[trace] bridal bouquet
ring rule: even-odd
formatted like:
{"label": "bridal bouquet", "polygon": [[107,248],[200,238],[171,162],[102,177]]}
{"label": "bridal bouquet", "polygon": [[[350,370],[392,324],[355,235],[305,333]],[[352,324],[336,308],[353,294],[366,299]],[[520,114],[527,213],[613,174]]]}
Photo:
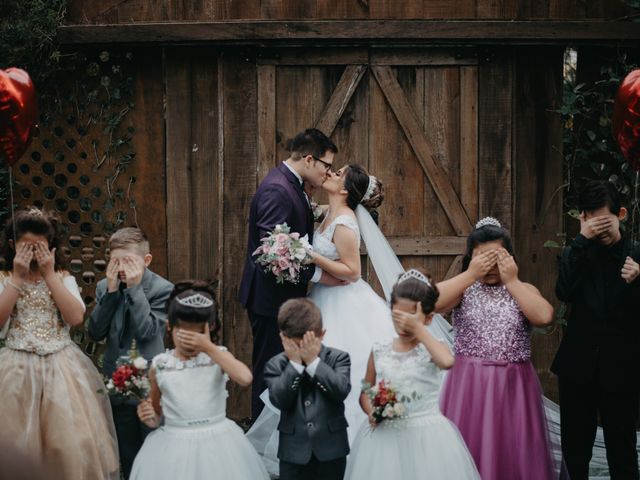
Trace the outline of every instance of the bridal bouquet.
{"label": "bridal bouquet", "polygon": [[[378,384],[373,386],[366,382],[363,382],[362,391],[368,396],[373,407],[372,416],[376,424],[378,424],[385,420],[389,420],[403,418],[406,414],[406,403],[411,402],[411,398],[404,395],[399,394],[395,388],[386,380],[381,380]],[[412,396],[417,399],[415,391]]]}
{"label": "bridal bouquet", "polygon": [[253,256],[258,255],[255,261],[264,268],[264,272],[271,272],[276,278],[277,283],[282,285],[285,281],[296,284],[299,280],[299,274],[302,267],[311,262],[311,248],[306,235],[302,237],[296,232],[290,232],[290,227],[285,223],[280,225],[276,225],[275,229],[267,236],[262,239],[262,245],[253,252]]}
{"label": "bridal bouquet", "polygon": [[116,370],[112,373],[111,378],[105,379],[105,389],[100,392],[111,395],[120,395],[133,398],[140,400],[144,400],[148,397],[150,389],[150,385],[148,377],[148,364],[147,360],[140,356],[134,346],[127,357],[123,357],[119,360]]}

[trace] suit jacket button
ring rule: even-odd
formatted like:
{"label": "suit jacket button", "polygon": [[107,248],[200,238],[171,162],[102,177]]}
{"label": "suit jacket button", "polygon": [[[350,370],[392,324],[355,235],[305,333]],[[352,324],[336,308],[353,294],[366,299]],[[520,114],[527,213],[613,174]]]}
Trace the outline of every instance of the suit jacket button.
{"label": "suit jacket button", "polygon": [[311,405],[311,401],[310,400],[306,400],[304,403],[305,406],[308,407]]}
{"label": "suit jacket button", "polygon": [[310,423],[307,423],[307,428],[311,429],[312,427],[313,429],[314,425],[312,422],[308,422]]}

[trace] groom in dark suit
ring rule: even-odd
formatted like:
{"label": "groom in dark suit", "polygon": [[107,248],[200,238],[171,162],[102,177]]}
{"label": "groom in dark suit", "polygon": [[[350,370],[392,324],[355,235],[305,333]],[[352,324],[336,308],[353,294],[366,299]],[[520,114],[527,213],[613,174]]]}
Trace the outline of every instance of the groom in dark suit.
{"label": "groom in dark suit", "polygon": [[292,232],[298,232],[301,236],[308,235],[309,242],[312,243],[314,221],[309,199],[304,191],[303,183],[314,189],[321,187],[331,168],[337,148],[329,138],[317,129],[307,129],[292,140],[290,157],[269,172],[258,188],[250,206],[247,252],[243,276],[239,292],[239,300],[247,310],[252,329],[253,347],[252,418],[256,419],[264,406],[259,397],[266,387],[263,374],[266,362],[283,350],[279,335],[277,320],[278,309],[288,299],[306,296],[309,281],[338,285],[340,281],[316,268],[309,266],[301,270],[299,284],[277,284],[275,276],[265,272],[256,263],[252,254],[261,243],[261,239],[266,236],[279,224],[287,223]]}

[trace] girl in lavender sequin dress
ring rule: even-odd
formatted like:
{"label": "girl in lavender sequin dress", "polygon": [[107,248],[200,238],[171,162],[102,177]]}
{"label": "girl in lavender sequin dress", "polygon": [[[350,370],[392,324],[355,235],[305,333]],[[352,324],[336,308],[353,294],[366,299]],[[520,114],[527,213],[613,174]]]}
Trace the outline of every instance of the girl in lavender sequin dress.
{"label": "girl in lavender sequin dress", "polygon": [[553,309],[535,287],[519,280],[517,266],[512,256],[511,241],[507,233],[495,219],[488,218],[479,222],[470,236],[462,274],[438,284],[441,294],[437,307],[438,311],[445,312],[453,309],[455,365],[446,378],[441,398],[442,412],[457,425],[474,458],[483,480],[543,480],[557,477],[552,459],[542,401],[542,393],[535,370],[530,361],[531,349],[530,336],[531,326],[549,326],[553,317]]}

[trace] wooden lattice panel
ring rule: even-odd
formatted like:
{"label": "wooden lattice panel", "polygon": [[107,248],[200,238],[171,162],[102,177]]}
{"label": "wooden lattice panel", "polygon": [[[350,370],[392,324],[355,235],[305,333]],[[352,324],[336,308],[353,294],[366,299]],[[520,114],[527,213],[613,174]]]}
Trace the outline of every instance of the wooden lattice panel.
{"label": "wooden lattice panel", "polygon": [[[108,237],[113,231],[122,226],[135,224],[135,204],[131,191],[136,178],[126,174],[126,168],[134,158],[131,145],[134,128],[126,125],[126,115],[133,107],[131,64],[132,54],[104,52],[78,53],[69,59],[71,71],[64,71],[51,88],[41,94],[41,113],[39,123],[30,148],[13,168],[15,182],[15,201],[18,209],[30,205],[55,211],[61,219],[64,235],[60,249],[68,269],[76,278],[89,314],[95,302],[95,288],[97,281],[103,278],[109,258]],[[100,363],[101,347],[89,339],[84,328],[73,330],[72,338],[96,363]]]}

